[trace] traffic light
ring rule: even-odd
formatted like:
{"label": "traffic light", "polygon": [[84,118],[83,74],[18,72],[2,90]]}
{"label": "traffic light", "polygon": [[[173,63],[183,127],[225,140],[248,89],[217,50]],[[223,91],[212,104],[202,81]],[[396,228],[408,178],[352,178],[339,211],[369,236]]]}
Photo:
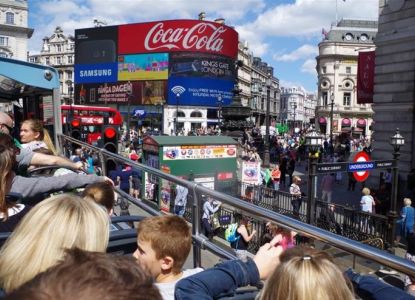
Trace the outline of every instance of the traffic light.
{"label": "traffic light", "polygon": [[[103,125],[102,132],[102,139],[101,137],[103,148],[106,150],[112,153],[118,153],[118,132],[116,127],[109,125]],[[107,159],[107,171],[113,170],[116,168],[116,164],[113,160],[109,159],[108,161]]]}
{"label": "traffic light", "polygon": [[[78,119],[73,119],[70,123],[70,131],[69,133],[71,137],[77,140],[81,140],[81,121]],[[72,143],[72,151],[75,151],[75,149],[80,147],[78,144],[74,143]]]}

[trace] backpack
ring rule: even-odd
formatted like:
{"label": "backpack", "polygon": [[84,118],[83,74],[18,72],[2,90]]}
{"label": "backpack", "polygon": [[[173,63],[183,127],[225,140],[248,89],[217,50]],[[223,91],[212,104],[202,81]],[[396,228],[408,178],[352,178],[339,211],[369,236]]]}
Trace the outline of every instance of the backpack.
{"label": "backpack", "polygon": [[232,223],[231,225],[230,223],[225,231],[225,238],[227,241],[232,243],[233,242],[237,241],[240,237],[240,235],[238,236],[236,236],[237,228],[238,228],[238,224],[236,223]]}

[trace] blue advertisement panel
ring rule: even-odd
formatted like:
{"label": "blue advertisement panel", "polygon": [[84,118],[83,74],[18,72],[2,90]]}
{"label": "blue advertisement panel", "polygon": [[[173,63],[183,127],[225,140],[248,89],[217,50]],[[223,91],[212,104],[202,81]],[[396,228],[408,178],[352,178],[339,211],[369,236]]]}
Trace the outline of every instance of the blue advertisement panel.
{"label": "blue advertisement panel", "polygon": [[234,82],[225,80],[206,78],[182,77],[170,76],[168,82],[168,104],[173,105],[211,106],[212,107],[225,106],[231,103],[233,94],[232,91],[234,87]]}
{"label": "blue advertisement panel", "polygon": [[84,83],[94,83],[117,82],[117,63],[104,63],[100,64],[76,64],[74,72],[75,72],[75,84]]}

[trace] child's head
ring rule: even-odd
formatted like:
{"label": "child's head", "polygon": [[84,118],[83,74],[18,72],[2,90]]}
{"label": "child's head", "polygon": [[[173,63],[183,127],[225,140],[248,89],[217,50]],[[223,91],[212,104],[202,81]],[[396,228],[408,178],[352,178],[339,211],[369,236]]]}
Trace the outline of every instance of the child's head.
{"label": "child's head", "polygon": [[111,216],[113,208],[115,201],[115,196],[114,187],[110,184],[106,182],[98,182],[96,183],[90,184],[86,187],[82,193],[82,198],[89,200],[92,200],[98,204],[99,204],[106,208],[106,209]]}
{"label": "child's head", "polygon": [[137,243],[138,247],[134,254],[135,257],[143,263],[150,271],[152,276],[157,280],[157,277],[162,274],[176,274],[180,272],[186,260],[191,248],[192,235],[190,227],[184,219],[178,216],[172,215],[159,216],[149,217],[139,222],[137,229]]}

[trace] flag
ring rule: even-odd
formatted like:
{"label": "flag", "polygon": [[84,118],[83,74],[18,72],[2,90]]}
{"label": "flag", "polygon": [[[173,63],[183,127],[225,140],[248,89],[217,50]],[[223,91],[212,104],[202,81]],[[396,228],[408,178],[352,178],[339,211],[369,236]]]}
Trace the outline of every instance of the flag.
{"label": "flag", "polygon": [[265,171],[265,176],[264,178],[266,183],[268,184],[268,183],[271,178],[271,172],[269,168],[268,167]]}
{"label": "flag", "polygon": [[323,35],[326,40],[327,38],[328,32],[323,28],[322,29],[322,35]]}

